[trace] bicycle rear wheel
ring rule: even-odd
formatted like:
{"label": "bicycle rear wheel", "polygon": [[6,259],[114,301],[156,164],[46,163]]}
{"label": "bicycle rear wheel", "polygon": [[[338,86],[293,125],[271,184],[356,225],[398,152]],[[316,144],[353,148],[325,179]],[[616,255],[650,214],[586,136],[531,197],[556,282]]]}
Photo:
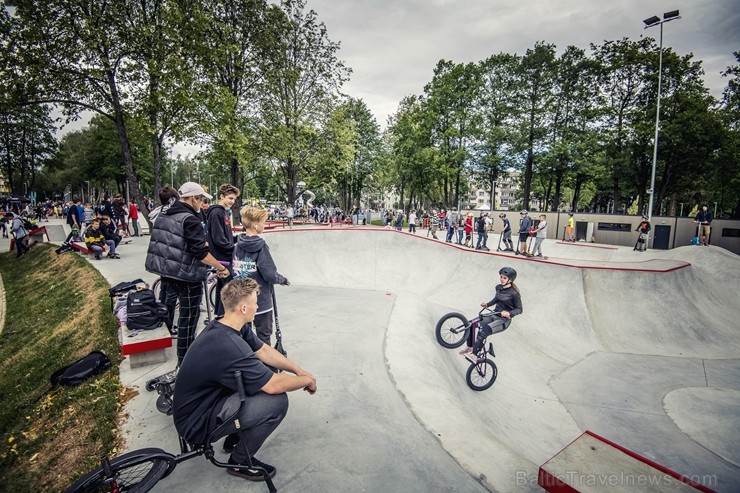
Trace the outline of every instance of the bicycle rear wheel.
{"label": "bicycle rear wheel", "polygon": [[435,329],[435,333],[438,343],[444,347],[450,349],[460,347],[467,338],[469,327],[469,323],[465,316],[459,313],[453,312],[445,315],[438,321]]}
{"label": "bicycle rear wheel", "polygon": [[476,391],[482,391],[491,387],[497,378],[497,368],[494,362],[490,359],[486,359],[477,363],[471,364],[466,373],[466,382],[470,388]]}
{"label": "bicycle rear wheel", "polygon": [[110,462],[111,475],[106,474],[102,467],[98,467],[81,478],[65,491],[65,493],[98,493],[114,491],[144,493],[150,490],[176,466],[174,460],[166,458],[168,454],[163,450],[155,448],[147,448],[133,451],[114,458]]}

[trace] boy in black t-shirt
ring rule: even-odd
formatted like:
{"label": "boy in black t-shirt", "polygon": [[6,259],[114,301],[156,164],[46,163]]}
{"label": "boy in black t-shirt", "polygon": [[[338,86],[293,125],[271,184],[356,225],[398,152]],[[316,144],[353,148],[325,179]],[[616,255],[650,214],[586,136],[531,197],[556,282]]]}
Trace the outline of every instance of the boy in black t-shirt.
{"label": "boy in black t-shirt", "polygon": [[[275,468],[258,460],[253,456],[286,415],[288,406],[287,392],[302,389],[313,395],[317,390],[315,377],[257,338],[251,330],[245,329],[243,339],[240,332],[245,325],[253,320],[257,309],[258,284],[251,278],[233,280],[223,288],[221,295],[225,313],[221,319],[214,320],[191,344],[180,366],[173,404],[174,423],[179,434],[190,443],[202,444],[212,432],[239,409],[240,403],[234,372],[241,371],[247,400],[239,416],[241,431],[246,443],[233,443],[237,430],[234,425],[225,430],[224,435],[229,435],[224,444],[224,450],[234,447],[229,464],[247,464],[250,453],[252,463],[265,469],[271,477],[275,475]],[[229,474],[259,482],[263,476],[252,468],[246,470],[226,469]],[[266,365],[291,373],[272,373]]]}

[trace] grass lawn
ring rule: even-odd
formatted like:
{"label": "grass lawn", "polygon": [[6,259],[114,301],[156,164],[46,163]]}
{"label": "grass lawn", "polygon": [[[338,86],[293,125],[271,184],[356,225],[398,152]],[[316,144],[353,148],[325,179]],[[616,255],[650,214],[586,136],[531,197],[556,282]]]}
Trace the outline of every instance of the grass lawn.
{"label": "grass lawn", "polygon": [[[14,252],[0,254],[0,272],[5,287],[6,315],[0,338],[0,481],[0,492],[62,491],[84,472],[95,466],[101,455],[115,453],[119,446],[118,421],[123,395],[118,376],[120,353],[117,341],[117,322],[111,313],[107,281],[85,260],[72,252],[57,256],[52,245],[38,244],[24,257],[16,260]],[[50,391],[49,376],[57,369],[76,360],[95,349],[102,350],[111,358],[112,366],[106,372],[75,387],[57,387]]]}

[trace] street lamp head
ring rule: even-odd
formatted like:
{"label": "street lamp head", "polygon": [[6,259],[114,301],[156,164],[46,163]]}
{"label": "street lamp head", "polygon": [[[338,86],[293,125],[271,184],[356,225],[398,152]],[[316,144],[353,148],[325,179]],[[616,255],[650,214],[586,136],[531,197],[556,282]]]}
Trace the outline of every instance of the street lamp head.
{"label": "street lamp head", "polygon": [[653,16],[649,18],[644,20],[645,28],[650,27],[660,22],[660,18],[657,16]]}
{"label": "street lamp head", "polygon": [[672,10],[674,11],[665,12],[663,15],[663,20],[666,21],[679,17],[679,10]]}

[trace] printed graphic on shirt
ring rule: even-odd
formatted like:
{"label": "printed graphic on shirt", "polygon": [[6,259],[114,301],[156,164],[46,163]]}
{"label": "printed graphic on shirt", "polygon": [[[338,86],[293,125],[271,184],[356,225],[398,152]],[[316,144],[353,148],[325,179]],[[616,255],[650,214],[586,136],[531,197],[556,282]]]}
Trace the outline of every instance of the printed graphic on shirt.
{"label": "printed graphic on shirt", "polygon": [[257,270],[257,263],[251,257],[247,257],[242,259],[234,259],[232,264],[233,274],[234,279],[242,279],[251,277]]}

